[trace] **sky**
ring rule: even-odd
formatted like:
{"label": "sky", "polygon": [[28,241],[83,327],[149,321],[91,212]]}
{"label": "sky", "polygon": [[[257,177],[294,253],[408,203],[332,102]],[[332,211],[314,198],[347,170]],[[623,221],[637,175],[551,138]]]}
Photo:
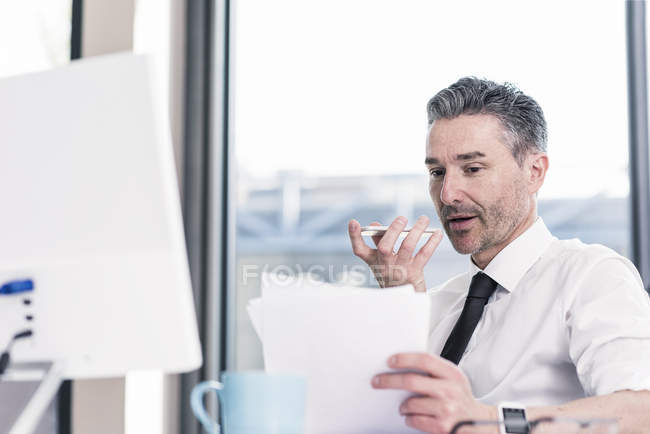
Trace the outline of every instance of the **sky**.
{"label": "sky", "polygon": [[299,171],[308,176],[324,176],[426,173],[423,162],[426,133],[426,102],[438,91],[466,74],[513,83],[540,103],[548,121],[550,170],[539,197],[563,197],[596,195],[625,196],[628,191],[627,157],[628,143],[624,2],[438,1],[333,0],[325,1],[285,0],[247,0],[236,2],[233,48],[234,141],[240,173],[253,178],[271,177],[281,171]]}

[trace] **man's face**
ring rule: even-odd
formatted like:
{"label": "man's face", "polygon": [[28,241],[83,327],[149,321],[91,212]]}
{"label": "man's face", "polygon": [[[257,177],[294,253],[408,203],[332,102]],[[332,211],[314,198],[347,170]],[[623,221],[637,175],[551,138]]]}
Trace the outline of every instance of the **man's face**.
{"label": "man's face", "polygon": [[456,118],[435,121],[429,132],[426,150],[426,163],[429,174],[429,191],[445,231],[456,250],[462,254],[477,254],[491,248],[509,243],[512,234],[528,215],[533,200],[527,186],[524,170],[519,167],[505,141],[503,128],[499,120],[491,115],[462,115]]}

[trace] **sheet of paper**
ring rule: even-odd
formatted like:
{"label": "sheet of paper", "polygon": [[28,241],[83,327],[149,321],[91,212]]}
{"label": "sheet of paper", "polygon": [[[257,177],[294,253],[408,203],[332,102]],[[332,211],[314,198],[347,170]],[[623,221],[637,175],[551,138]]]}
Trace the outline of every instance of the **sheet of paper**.
{"label": "sheet of paper", "polygon": [[370,386],[371,378],[377,373],[390,371],[386,364],[388,357],[396,352],[426,352],[430,313],[430,299],[426,294],[414,292],[410,286],[393,289],[375,289],[343,287],[319,284],[319,289],[311,287],[306,290],[298,284],[293,286],[267,287],[260,301],[253,302],[252,316],[261,315],[252,322],[257,322],[263,343],[266,372],[272,373],[297,373],[307,376],[308,387],[306,411],[306,434],[335,433],[406,433],[415,431],[407,427],[398,410],[400,403],[409,396],[408,391],[376,390]]}

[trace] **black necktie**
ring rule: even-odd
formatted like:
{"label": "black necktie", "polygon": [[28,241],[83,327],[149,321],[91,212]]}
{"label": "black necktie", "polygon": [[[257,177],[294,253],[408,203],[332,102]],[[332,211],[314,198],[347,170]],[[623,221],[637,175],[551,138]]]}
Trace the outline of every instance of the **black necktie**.
{"label": "black necktie", "polygon": [[479,272],[472,279],[467,297],[461,314],[445,344],[441,354],[441,357],[458,364],[482,315],[484,307],[490,297],[497,287],[497,283],[485,273]]}

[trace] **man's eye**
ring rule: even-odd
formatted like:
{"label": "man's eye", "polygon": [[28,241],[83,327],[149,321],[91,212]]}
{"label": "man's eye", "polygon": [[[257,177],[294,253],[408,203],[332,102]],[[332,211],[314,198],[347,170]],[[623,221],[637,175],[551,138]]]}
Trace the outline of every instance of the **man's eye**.
{"label": "man's eye", "polygon": [[479,172],[482,168],[483,167],[468,167],[466,170],[466,172],[471,173],[475,173]]}
{"label": "man's eye", "polygon": [[428,171],[433,178],[438,178],[444,175],[444,169],[432,169]]}

